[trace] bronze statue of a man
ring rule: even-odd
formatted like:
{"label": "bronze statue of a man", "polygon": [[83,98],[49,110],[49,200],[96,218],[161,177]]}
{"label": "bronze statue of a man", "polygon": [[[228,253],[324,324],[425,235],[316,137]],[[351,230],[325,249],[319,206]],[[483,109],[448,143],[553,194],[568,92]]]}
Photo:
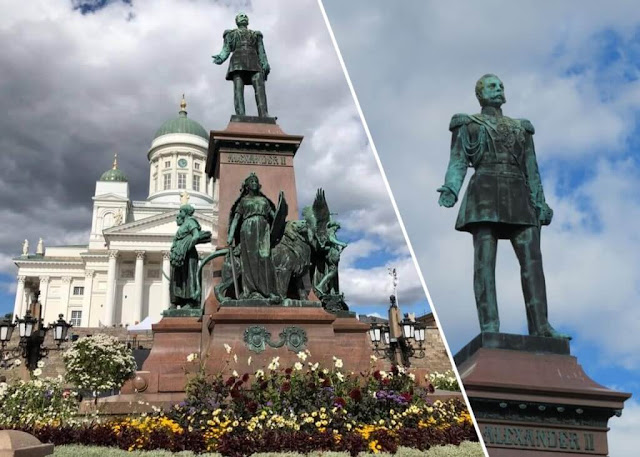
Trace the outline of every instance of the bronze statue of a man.
{"label": "bronze statue of a man", "polygon": [[474,289],[481,332],[500,332],[495,280],[495,270],[498,239],[510,239],[521,267],[521,280],[525,302],[529,334],[536,336],[569,338],[554,329],[548,322],[546,289],[540,247],[540,229],[551,222],[553,212],[545,200],[535,155],[533,140],[534,128],[530,121],[523,119],[513,119],[503,115],[501,107],[506,101],[503,84],[497,76],[488,73],[477,81],[475,91],[481,106],[481,113],[473,115],[455,114],[449,124],[452,135],[450,159],[443,186],[438,189],[440,193],[439,204],[450,208],[456,203],[468,166],[475,169],[462,202],[455,229],[472,233],[474,246]]}
{"label": "bronze statue of a man", "polygon": [[234,102],[236,115],[245,115],[244,91],[244,85],[253,85],[259,117],[269,117],[268,112],[265,85],[270,69],[263,43],[262,32],[248,29],[249,20],[247,15],[241,12],[235,18],[237,29],[224,31],[223,35],[224,43],[221,52],[217,55],[212,56],[214,63],[220,65],[231,55],[229,66],[226,76],[226,80],[232,80],[234,84]]}

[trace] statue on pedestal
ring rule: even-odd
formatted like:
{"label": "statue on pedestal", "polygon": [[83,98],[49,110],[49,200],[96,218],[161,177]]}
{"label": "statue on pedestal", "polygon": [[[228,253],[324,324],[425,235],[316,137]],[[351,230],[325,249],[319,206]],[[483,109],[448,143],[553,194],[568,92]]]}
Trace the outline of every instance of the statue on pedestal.
{"label": "statue on pedestal", "polygon": [[[286,216],[286,207],[283,216],[279,216],[282,212],[277,210],[273,202],[260,191],[261,187],[256,173],[251,173],[245,180],[241,189],[241,194],[232,207],[229,219],[230,223],[227,242],[230,246],[234,245],[239,248],[242,289],[238,298],[253,299],[266,299],[273,303],[278,303],[283,298],[277,295],[277,288],[275,272],[271,255],[273,239],[272,230],[279,219],[283,223]],[[281,203],[284,201],[281,193]]]}
{"label": "statue on pedestal", "polygon": [[190,204],[183,204],[179,209],[176,219],[178,229],[172,243],[170,254],[171,273],[170,278],[170,298],[171,304],[170,309],[181,308],[200,308],[200,297],[199,256],[195,245],[211,242],[211,231],[202,231],[199,223],[193,216],[195,210]]}
{"label": "statue on pedestal", "polygon": [[347,310],[348,306],[344,302],[344,295],[339,291],[338,268],[341,252],[348,244],[336,238],[336,233],[340,226],[338,222],[331,219],[331,214],[322,189],[318,189],[313,205],[302,210],[310,234],[309,241],[313,247],[314,254],[312,259],[313,267],[312,279],[314,291],[325,307],[333,311],[340,310]]}
{"label": "statue on pedestal", "polygon": [[348,310],[338,284],[338,264],[341,252],[347,244],[336,238],[336,232],[340,226],[336,221],[332,221],[323,190],[319,188],[312,207],[303,208],[304,220],[285,221],[288,209],[282,191],[277,206],[260,191],[260,182],[255,173],[251,173],[243,183],[240,196],[233,205],[229,217],[230,223],[227,241],[229,246],[213,253],[203,261],[203,265],[217,256],[225,255],[221,281],[215,288],[216,299],[221,303],[231,300],[253,300],[264,301],[264,305],[291,304],[290,300],[307,301],[312,288],[326,310],[333,311]]}
{"label": "statue on pedestal", "polygon": [[247,15],[241,12],[235,18],[237,29],[225,30],[223,34],[224,44],[219,54],[212,56],[214,64],[221,65],[231,55],[229,66],[226,76],[227,80],[233,81],[234,87],[234,104],[236,115],[245,116],[244,85],[252,85],[254,88],[257,107],[259,117],[269,117],[268,111],[265,85],[270,69],[263,43],[262,32],[248,29],[249,20]]}
{"label": "statue on pedestal", "polygon": [[535,336],[565,338],[569,337],[556,331],[548,322],[546,289],[540,247],[540,227],[551,223],[553,212],[546,202],[536,160],[533,141],[534,128],[530,121],[523,119],[513,119],[503,115],[501,107],[506,101],[503,84],[497,76],[488,73],[476,82],[476,94],[481,106],[481,112],[475,115],[455,114],[449,124],[452,135],[450,159],[443,186],[438,189],[440,193],[439,205],[451,208],[457,201],[468,167],[476,169],[462,201],[456,225],[457,230],[472,233],[474,246],[474,289],[481,332],[499,332],[500,324],[496,297],[495,274],[497,243],[499,239],[510,239],[520,265],[529,334]]}

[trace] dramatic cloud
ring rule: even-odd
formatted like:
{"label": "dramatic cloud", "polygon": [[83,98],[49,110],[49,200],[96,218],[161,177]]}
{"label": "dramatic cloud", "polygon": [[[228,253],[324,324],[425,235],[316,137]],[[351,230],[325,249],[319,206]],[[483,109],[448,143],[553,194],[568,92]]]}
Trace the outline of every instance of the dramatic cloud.
{"label": "dramatic cloud", "polygon": [[[573,335],[572,348],[588,371],[606,368],[624,373],[618,383],[624,391],[638,388],[631,383],[640,375],[640,354],[637,350],[640,310],[637,305],[640,288],[640,238],[636,232],[640,221],[640,162],[637,150],[640,145],[637,121],[640,115],[640,14],[635,1],[622,1],[609,5],[594,1],[387,2],[379,0],[353,1],[323,0],[327,12],[435,306],[449,343],[455,352],[479,332],[473,294],[473,249],[470,235],[453,231],[458,210],[438,207],[436,189],[442,184],[449,157],[449,119],[456,112],[474,113],[479,110],[473,89],[476,79],[489,72],[499,75],[505,84],[508,103],[503,108],[508,116],[531,119],[536,128],[535,143],[547,199],[556,212],[552,226],[543,229],[542,245],[552,324]],[[502,331],[511,332],[527,331],[517,260],[508,242],[500,243],[497,275]],[[626,410],[621,420],[611,421],[614,429],[625,424]],[[629,416],[637,417],[637,404],[631,404]]]}
{"label": "dramatic cloud", "polygon": [[[159,0],[143,2],[92,0],[39,0],[15,7],[5,2],[0,8],[0,101],[7,114],[0,118],[2,161],[0,169],[0,189],[4,203],[0,216],[0,269],[5,310],[12,309],[11,286],[16,269],[10,259],[20,253],[22,240],[28,238],[33,248],[41,236],[47,245],[87,243],[95,181],[111,164],[113,153],[118,152],[120,169],[129,177],[133,200],[145,200],[148,189],[148,164],[146,156],[153,134],[163,122],[176,116],[181,93],[186,93],[188,115],[208,129],[224,129],[233,110],[232,84],[224,79],[227,65],[214,66],[210,56],[221,51],[223,30],[235,27],[234,16],[241,8],[249,14],[252,28],[262,30],[271,67],[267,88],[270,112],[286,132],[306,136],[295,160],[300,203],[311,204],[316,187],[325,187],[331,208],[343,225],[343,233],[358,244],[371,243],[381,258],[375,267],[356,267],[358,255],[345,250],[352,262],[346,274],[362,275],[368,282],[388,284],[388,277],[379,264],[390,262],[407,263],[408,255],[395,217],[316,1],[197,1]],[[344,291],[354,306],[386,301],[387,291],[380,297],[364,293],[345,279]],[[418,300],[421,290],[414,271],[407,274],[408,295]],[[250,88],[246,89],[248,113],[256,112]],[[372,256],[372,250],[363,250],[362,256]]]}

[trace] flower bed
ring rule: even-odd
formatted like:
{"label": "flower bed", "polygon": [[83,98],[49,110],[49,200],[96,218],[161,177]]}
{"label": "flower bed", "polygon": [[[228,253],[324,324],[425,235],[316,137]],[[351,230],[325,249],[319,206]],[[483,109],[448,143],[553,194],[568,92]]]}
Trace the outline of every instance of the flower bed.
{"label": "flower bed", "polygon": [[345,452],[353,456],[362,452],[377,453],[395,453],[400,446],[425,451],[434,447],[478,440],[469,414],[462,400],[432,401],[433,386],[416,386],[413,374],[395,366],[390,372],[372,369],[359,373],[342,372],[342,361],[334,358],[333,368],[324,368],[309,360],[310,354],[298,353],[299,361],[291,367],[280,367],[279,358],[274,358],[266,371],[249,369],[252,359],[240,364],[236,356],[223,373],[213,376],[205,374],[204,363],[190,356],[189,364],[199,364],[187,385],[186,400],[166,411],[102,422],[95,418],[64,423],[54,422],[46,425],[26,422],[18,424],[44,442],[106,446],[116,445],[128,451],[163,449],[169,451],[217,452],[225,456],[238,457],[257,452],[282,452],[293,451],[304,453],[319,451]]}

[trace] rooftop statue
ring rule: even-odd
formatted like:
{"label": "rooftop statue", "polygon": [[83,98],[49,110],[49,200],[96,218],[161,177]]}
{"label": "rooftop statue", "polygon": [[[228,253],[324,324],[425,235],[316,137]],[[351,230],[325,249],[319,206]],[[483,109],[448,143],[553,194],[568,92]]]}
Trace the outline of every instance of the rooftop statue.
{"label": "rooftop statue", "polygon": [[248,29],[249,20],[247,15],[241,11],[235,18],[237,28],[232,30],[225,30],[223,34],[224,44],[219,54],[212,56],[214,64],[221,65],[231,55],[229,66],[226,76],[227,80],[233,81],[234,87],[234,104],[236,115],[245,116],[244,85],[253,85],[259,117],[269,117],[268,111],[265,85],[270,69],[263,43],[262,32]]}
{"label": "rooftop statue", "polygon": [[190,204],[183,204],[179,209],[176,219],[178,229],[172,243],[170,254],[171,271],[170,276],[170,309],[181,308],[200,308],[200,299],[199,256],[196,248],[197,244],[207,243],[211,241],[211,231],[202,231],[199,223],[193,216],[195,210]]}
{"label": "rooftop statue", "polygon": [[495,274],[497,243],[499,239],[510,239],[521,267],[521,279],[525,303],[529,334],[533,336],[570,338],[556,331],[548,322],[546,289],[540,247],[541,226],[550,224],[553,212],[546,202],[536,160],[533,141],[534,127],[527,119],[513,119],[503,115],[501,107],[506,101],[503,84],[497,76],[488,73],[477,81],[475,91],[482,110],[476,115],[454,114],[450,124],[452,135],[450,159],[443,186],[438,189],[440,193],[439,205],[452,208],[457,201],[468,167],[476,169],[461,203],[455,229],[472,233],[474,248],[474,289],[481,332],[499,332],[500,326],[496,295]]}

